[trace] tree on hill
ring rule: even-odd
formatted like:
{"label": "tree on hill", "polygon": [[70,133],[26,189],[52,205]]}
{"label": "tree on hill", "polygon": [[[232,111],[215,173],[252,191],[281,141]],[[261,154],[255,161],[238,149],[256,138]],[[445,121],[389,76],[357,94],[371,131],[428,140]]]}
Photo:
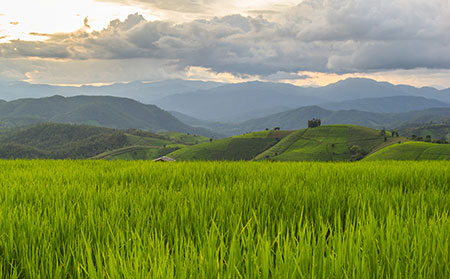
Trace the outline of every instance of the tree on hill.
{"label": "tree on hill", "polygon": [[352,153],[351,160],[352,161],[357,161],[363,159],[367,154],[367,152],[362,148],[358,145],[353,145],[350,149],[351,155]]}
{"label": "tree on hill", "polygon": [[313,128],[321,126],[321,121],[322,120],[318,119],[313,118],[312,120],[308,120],[308,128]]}

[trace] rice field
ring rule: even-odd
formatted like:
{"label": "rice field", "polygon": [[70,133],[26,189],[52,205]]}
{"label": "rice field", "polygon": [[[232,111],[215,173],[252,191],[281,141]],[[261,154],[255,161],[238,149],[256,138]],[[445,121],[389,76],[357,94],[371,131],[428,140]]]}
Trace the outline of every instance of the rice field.
{"label": "rice field", "polygon": [[450,164],[446,162],[389,162],[325,163],[217,162],[199,162],[164,164],[140,161],[0,161],[0,278],[450,278]]}

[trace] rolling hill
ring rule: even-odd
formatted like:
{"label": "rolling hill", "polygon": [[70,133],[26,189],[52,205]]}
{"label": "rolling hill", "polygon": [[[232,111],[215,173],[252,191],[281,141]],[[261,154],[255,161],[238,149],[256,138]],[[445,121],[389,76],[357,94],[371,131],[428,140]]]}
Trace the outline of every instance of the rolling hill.
{"label": "rolling hill", "polygon": [[386,135],[381,135],[379,130],[364,127],[348,125],[329,125],[319,127],[300,130],[288,131],[269,131],[255,132],[202,144],[182,148],[168,155],[178,160],[264,160],[287,161],[351,161],[359,160],[368,154],[391,144],[405,141],[405,138],[397,137],[392,137],[388,131]]}
{"label": "rolling hill", "polygon": [[72,97],[52,96],[52,97],[37,99],[22,99],[9,102],[5,102],[0,105],[0,125],[4,126],[19,126],[42,122],[48,122],[86,124],[118,129],[136,129],[149,130],[155,132],[169,131],[198,134],[210,137],[221,137],[218,134],[207,130],[203,128],[195,128],[181,122],[170,114],[154,105],[146,105],[130,99],[105,96],[78,96]]}
{"label": "rolling hill", "polygon": [[[127,158],[138,159],[152,159],[167,154],[187,145],[193,144],[197,141],[206,141],[210,139],[192,135],[184,135],[180,133],[173,133],[155,134],[150,132],[131,129],[125,130],[109,129],[109,128],[81,125],[50,123],[42,123],[26,127],[5,129],[0,130],[0,158],[7,159],[16,159],[23,158],[32,159],[37,158],[60,159],[86,159],[91,158],[116,159],[119,154],[125,159]],[[143,156],[141,150],[145,150],[145,156]]]}
{"label": "rolling hill", "polygon": [[365,161],[390,160],[450,160],[450,144],[439,144],[420,142],[406,142],[401,144],[395,144],[382,149],[370,155],[363,159]]}
{"label": "rolling hill", "polygon": [[169,156],[181,161],[198,160],[204,160],[208,161],[213,160],[229,160],[233,161],[246,160],[251,160],[257,155],[278,143],[282,139],[291,133],[291,131],[261,131],[224,139],[216,140],[210,142],[182,148],[168,155]]}

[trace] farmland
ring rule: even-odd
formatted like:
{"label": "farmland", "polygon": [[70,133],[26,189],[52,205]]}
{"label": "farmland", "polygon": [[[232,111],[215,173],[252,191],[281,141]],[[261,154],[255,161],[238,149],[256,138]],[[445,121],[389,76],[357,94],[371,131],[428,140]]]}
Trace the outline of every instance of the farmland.
{"label": "farmland", "polygon": [[363,162],[353,163],[237,162],[193,162],[166,164],[138,161],[0,161],[0,278],[450,278],[450,194],[450,165],[446,162]]}

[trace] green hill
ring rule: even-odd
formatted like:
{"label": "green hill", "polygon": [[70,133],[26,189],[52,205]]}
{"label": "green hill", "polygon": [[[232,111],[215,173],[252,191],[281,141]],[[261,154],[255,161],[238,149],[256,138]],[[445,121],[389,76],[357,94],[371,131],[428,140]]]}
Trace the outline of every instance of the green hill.
{"label": "green hill", "polygon": [[133,145],[113,150],[107,151],[96,156],[92,159],[119,160],[151,160],[168,154],[186,146],[210,141],[210,139],[202,136],[173,132],[163,132],[156,135],[163,138],[143,137],[139,135],[143,131],[139,131],[132,135],[128,135],[128,140]]}
{"label": "green hill", "polygon": [[130,99],[106,96],[79,96],[71,97],[53,96],[53,97],[34,99],[22,99],[9,102],[3,102],[0,106],[0,126],[5,127],[29,125],[40,122],[48,122],[82,124],[100,126],[117,129],[128,129],[132,128],[157,132],[168,131],[198,134],[210,137],[221,137],[217,134],[202,128],[197,128],[184,124],[169,113],[153,105],[146,105]]}
{"label": "green hill", "polygon": [[[176,140],[164,135],[160,135],[149,132],[132,129],[122,130],[91,126],[68,124],[44,123],[20,128],[12,128],[0,130],[0,158],[9,159],[30,158],[28,159],[40,158],[63,159],[85,159],[93,157],[105,159],[153,159],[159,156],[165,155],[178,149],[193,141],[192,138],[199,139],[199,136],[193,136],[176,134],[178,138]],[[184,138],[188,142],[183,142]]]}
{"label": "green hill", "polygon": [[399,141],[404,141],[404,138],[396,137],[392,137],[388,131],[385,136],[377,130],[365,127],[349,125],[328,125],[310,129],[297,130],[271,148],[256,156],[255,160],[297,161],[355,161],[360,159],[374,151]]}
{"label": "green hill", "polygon": [[256,156],[276,144],[282,139],[291,133],[291,131],[264,131],[260,132],[255,132],[233,137],[213,141],[192,146],[185,147],[170,154],[167,156],[180,160],[230,160],[234,161],[243,160],[251,160]]}
{"label": "green hill", "polygon": [[208,143],[185,147],[168,155],[179,160],[265,160],[288,161],[352,161],[359,160],[368,154],[384,147],[400,141],[405,141],[405,139],[400,137],[392,137],[390,133],[386,131],[386,135],[381,135],[379,130],[363,127],[348,125],[331,125],[308,129],[289,131],[269,131],[249,133],[244,135],[219,140]]}
{"label": "green hill", "polygon": [[368,156],[364,159],[365,161],[388,160],[450,160],[450,145],[446,144],[439,144],[420,142],[407,142],[400,144],[395,144],[382,149]]}

